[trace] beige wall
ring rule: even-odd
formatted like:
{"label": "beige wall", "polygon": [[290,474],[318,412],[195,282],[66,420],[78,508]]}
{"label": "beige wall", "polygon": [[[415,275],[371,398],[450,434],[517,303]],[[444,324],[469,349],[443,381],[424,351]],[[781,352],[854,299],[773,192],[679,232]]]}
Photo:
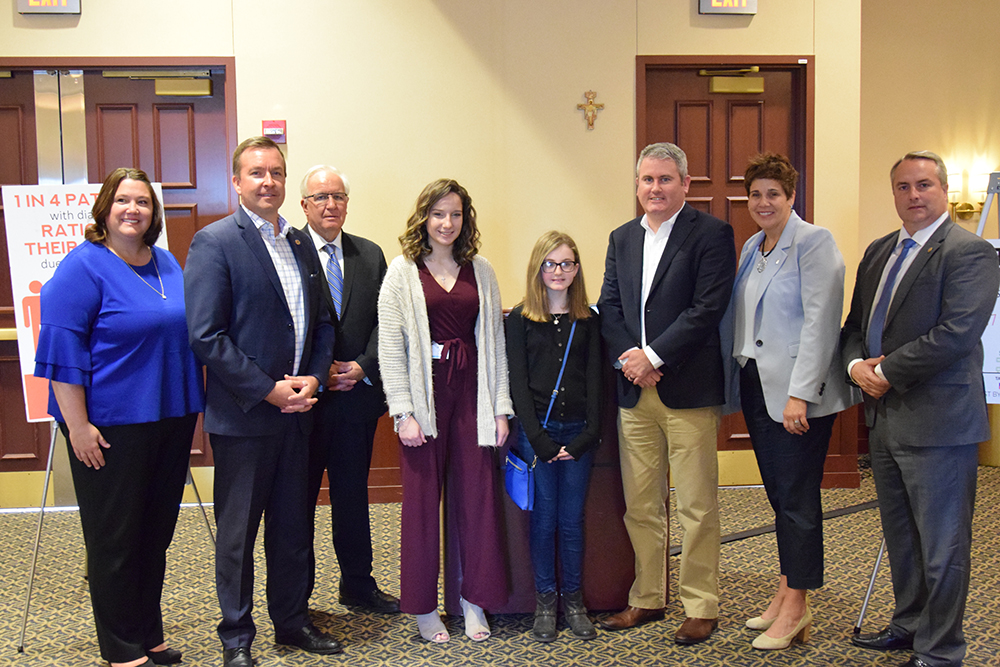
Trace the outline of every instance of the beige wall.
{"label": "beige wall", "polygon": [[[960,10],[947,11],[951,6],[932,0],[863,0],[861,80],[863,105],[861,114],[860,217],[859,249],[901,225],[893,207],[888,172],[895,160],[910,150],[928,149],[939,153],[948,164],[950,174],[966,170],[991,172],[1000,168],[1000,79],[996,69],[1000,61],[1000,4],[990,0],[963,0]],[[997,238],[996,217],[992,214],[986,237]]]}
{"label": "beige wall", "polygon": [[[521,299],[527,255],[539,233],[555,227],[571,232],[578,242],[592,301],[599,295],[608,233],[634,215],[635,63],[636,55],[815,55],[816,83],[814,221],[832,230],[852,271],[858,257],[858,180],[844,175],[857,173],[859,163],[861,0],[766,0],[755,17],[699,16],[695,0],[425,0],[237,1],[174,0],[164,3],[103,0],[84,4],[82,17],[21,17],[12,10],[0,16],[0,56],[235,56],[239,137],[261,133],[261,119],[285,119],[288,123],[289,197],[282,213],[302,225],[297,193],[299,176],[313,163],[329,162],[347,172],[353,184],[347,228],[379,242],[390,258],[398,254],[397,238],[419,190],[432,179],[450,175],[467,186],[475,200],[483,233],[483,253],[497,268],[505,307]],[[722,483],[758,482],[751,452],[731,452],[722,456]],[[605,106],[591,132],[576,107],[592,89]]]}
{"label": "beige wall", "polygon": [[[262,119],[287,119],[289,171],[293,181],[283,214],[300,225],[297,179],[312,163],[329,162],[344,170],[353,181],[348,229],[377,240],[391,257],[399,253],[396,238],[422,185],[439,176],[453,176],[469,188],[481,217],[483,252],[497,267],[505,306],[513,306],[523,293],[524,267],[531,244],[544,229],[559,228],[572,232],[580,246],[591,298],[598,298],[608,232],[634,212],[633,184],[635,55],[640,54],[787,54],[816,56],[816,223],[832,228],[850,263],[857,236],[857,186],[842,182],[840,165],[858,163],[860,0],[768,0],[754,17],[699,16],[694,2],[579,0],[385,0],[317,2],[248,0],[232,3],[177,0],[167,4],[106,0],[85,5],[80,18],[0,16],[0,55],[138,55],[151,56],[233,55],[236,59],[239,136],[258,134]],[[589,132],[577,105],[590,88],[606,106]],[[136,28],[122,27],[124,15]]]}

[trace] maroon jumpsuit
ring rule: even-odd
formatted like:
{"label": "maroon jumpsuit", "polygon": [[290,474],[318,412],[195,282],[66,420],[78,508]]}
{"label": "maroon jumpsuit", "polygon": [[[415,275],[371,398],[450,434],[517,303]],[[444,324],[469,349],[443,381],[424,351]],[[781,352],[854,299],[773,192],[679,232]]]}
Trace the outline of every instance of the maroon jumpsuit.
{"label": "maroon jumpsuit", "polygon": [[424,266],[418,269],[426,302],[431,340],[444,346],[441,360],[433,360],[433,387],[438,435],[419,447],[401,446],[401,469],[403,492],[401,524],[401,611],[411,614],[424,614],[437,610],[440,543],[440,501],[442,488],[446,488],[446,511],[457,523],[462,575],[461,594],[465,599],[486,609],[501,607],[507,600],[506,570],[500,533],[493,448],[477,444],[477,358],[475,327],[480,307],[474,270],[470,263],[463,265],[451,293],[444,290]]}

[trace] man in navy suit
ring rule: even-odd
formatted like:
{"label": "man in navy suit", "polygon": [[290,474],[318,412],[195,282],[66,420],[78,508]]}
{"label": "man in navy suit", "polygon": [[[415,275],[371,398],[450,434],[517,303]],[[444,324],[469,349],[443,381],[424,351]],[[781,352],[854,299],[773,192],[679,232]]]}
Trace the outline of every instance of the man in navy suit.
{"label": "man in navy suit", "polygon": [[640,154],[637,169],[637,196],[645,214],[614,230],[610,237],[599,307],[602,319],[602,333],[616,368],[620,411],[619,446],[626,508],[625,522],[635,554],[635,577],[626,609],[601,622],[606,629],[620,630],[663,618],[666,601],[667,569],[667,514],[668,474],[676,489],[678,516],[684,531],[678,593],[687,617],[675,634],[676,644],[696,644],[709,638],[717,626],[720,531],[717,500],[718,472],[716,448],[717,433],[725,392],[719,326],[732,292],[736,263],[733,231],[729,225],[684,203],[690,183],[686,154],[676,145],[664,143],[649,145]]}
{"label": "man in navy suit", "polygon": [[972,520],[977,479],[978,443],[990,438],[982,371],[984,354],[981,338],[996,302],[1000,276],[997,253],[989,243],[953,223],[948,214],[947,169],[939,156],[928,151],[910,152],[894,164],[890,174],[895,203],[903,227],[871,243],[859,266],[850,311],[842,332],[843,357],[851,380],[863,389],[873,471],[891,567],[895,607],[890,625],[880,632],[851,638],[855,645],[876,650],[913,649],[905,667],[950,667],[962,664],[966,649],[962,626],[970,574]]}
{"label": "man in navy suit", "polygon": [[346,175],[331,166],[317,165],[308,170],[301,181],[301,205],[308,223],[307,231],[325,267],[328,288],[324,293],[336,325],[337,335],[325,390],[318,397],[315,428],[310,438],[309,507],[312,512],[320,490],[324,469],[328,473],[333,542],[341,572],[339,603],[379,613],[399,613],[399,599],[380,590],[372,574],[373,557],[368,508],[368,481],[377,421],[387,410],[378,369],[378,326],[377,305],[379,289],[387,268],[383,252],[377,244],[342,230],[347,215],[350,185]]}
{"label": "man in navy suit", "polygon": [[226,667],[252,667],[250,648],[257,631],[251,615],[254,577],[253,550],[262,514],[268,569],[267,596],[276,642],[319,654],[340,653],[340,643],[311,625],[307,605],[310,576],[308,557],[312,533],[311,515],[307,511],[308,434],[311,430],[315,392],[328,376],[336,333],[322,292],[325,288],[322,266],[308,235],[290,226],[278,213],[285,196],[286,161],[275,142],[257,136],[240,143],[233,156],[233,185],[240,198],[240,209],[194,234],[185,267],[186,312],[192,349],[208,369],[204,430],[209,433],[215,461],[216,585],[223,619],[218,627]]}

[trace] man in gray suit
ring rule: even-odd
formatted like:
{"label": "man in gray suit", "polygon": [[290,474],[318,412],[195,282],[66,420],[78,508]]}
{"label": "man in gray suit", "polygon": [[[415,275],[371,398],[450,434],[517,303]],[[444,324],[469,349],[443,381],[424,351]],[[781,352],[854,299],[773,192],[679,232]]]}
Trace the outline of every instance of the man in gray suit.
{"label": "man in gray suit", "polygon": [[903,228],[871,243],[860,263],[850,311],[842,333],[843,357],[851,380],[863,389],[873,471],[891,567],[895,604],[891,625],[880,632],[851,639],[855,645],[876,650],[913,649],[905,667],[936,667],[961,665],[966,651],[962,625],[970,573],[971,529],[977,478],[978,443],[990,437],[984,390],[982,335],[996,301],[1000,278],[997,253],[989,243],[954,224],[947,214],[947,170],[941,158],[928,151],[908,153],[890,171],[897,212]]}

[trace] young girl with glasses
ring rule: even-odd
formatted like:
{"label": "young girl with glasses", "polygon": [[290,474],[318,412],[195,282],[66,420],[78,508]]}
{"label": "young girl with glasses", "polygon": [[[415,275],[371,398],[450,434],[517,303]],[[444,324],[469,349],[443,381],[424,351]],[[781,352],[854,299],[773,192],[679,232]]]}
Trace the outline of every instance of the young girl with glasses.
{"label": "young girl with glasses", "polygon": [[[566,234],[553,231],[545,233],[535,244],[528,267],[525,299],[511,311],[507,321],[507,349],[511,392],[516,415],[521,426],[515,447],[521,458],[534,466],[535,502],[530,521],[530,548],[536,588],[536,609],[531,638],[542,643],[556,640],[556,606],[561,591],[565,616],[572,634],[579,639],[592,639],[597,635],[584,604],[581,583],[583,555],[583,515],[594,450],[598,447],[601,374],[599,317],[589,306],[576,243]],[[561,586],[557,586],[556,567],[557,533],[562,577]]]}

